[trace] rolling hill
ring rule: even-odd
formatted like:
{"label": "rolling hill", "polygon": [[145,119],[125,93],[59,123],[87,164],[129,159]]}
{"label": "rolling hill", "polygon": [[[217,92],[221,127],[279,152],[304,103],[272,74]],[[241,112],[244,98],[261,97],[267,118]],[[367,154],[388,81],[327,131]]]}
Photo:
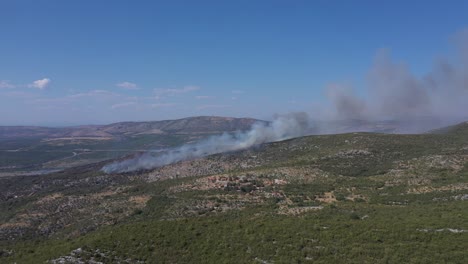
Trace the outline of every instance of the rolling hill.
{"label": "rolling hill", "polygon": [[210,116],[201,116],[197,117],[192,117],[174,120],[169,120],[145,122],[123,122],[106,125],[96,125],[52,128],[48,127],[18,126],[0,126],[0,139],[25,138],[58,138],[81,137],[114,137],[131,136],[143,134],[195,134],[199,133],[204,134],[210,134],[249,129],[252,124],[256,122],[262,121],[250,118],[237,118]]}
{"label": "rolling hill", "polygon": [[108,161],[68,169],[53,174],[31,177],[0,177],[0,262],[35,263],[39,262],[60,263],[100,262],[107,263],[267,263],[354,263],[463,263],[468,257],[468,154],[468,127],[463,123],[424,134],[401,135],[393,134],[355,133],[309,136],[260,145],[249,149],[184,161],[151,170],[119,174],[105,174],[100,170]]}
{"label": "rolling hill", "polygon": [[149,122],[125,122],[106,125],[56,128],[38,127],[0,127],[0,176],[11,175],[27,175],[45,171],[53,170],[82,165],[150,150],[155,151],[188,143],[213,135],[229,132],[247,130],[256,122],[266,122],[249,118],[238,118],[207,116],[180,119]]}

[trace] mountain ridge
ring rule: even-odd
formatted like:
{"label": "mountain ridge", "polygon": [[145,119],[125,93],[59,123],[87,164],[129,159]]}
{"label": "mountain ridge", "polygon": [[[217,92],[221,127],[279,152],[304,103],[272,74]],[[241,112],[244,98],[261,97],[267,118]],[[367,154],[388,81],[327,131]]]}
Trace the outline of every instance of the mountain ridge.
{"label": "mountain ridge", "polygon": [[141,134],[166,134],[170,133],[181,134],[187,134],[196,133],[198,134],[209,133],[230,132],[238,130],[245,130],[249,129],[251,125],[257,122],[266,122],[266,121],[250,118],[241,118],[214,116],[197,116],[171,120],[149,121],[132,121],[120,122],[103,125],[85,125],[65,127],[27,126],[0,126],[0,138],[35,137],[51,138],[70,137],[114,137]]}

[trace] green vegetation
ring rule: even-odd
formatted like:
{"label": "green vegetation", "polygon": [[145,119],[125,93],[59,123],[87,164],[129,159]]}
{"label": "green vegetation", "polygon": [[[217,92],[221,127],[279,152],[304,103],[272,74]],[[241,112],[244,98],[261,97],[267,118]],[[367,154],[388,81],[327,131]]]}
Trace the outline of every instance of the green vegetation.
{"label": "green vegetation", "polygon": [[[207,217],[198,217],[169,221],[163,221],[147,219],[105,228],[72,240],[49,240],[41,242],[20,242],[11,249],[16,252],[15,257],[5,259],[22,263],[32,263],[67,255],[72,249],[81,248],[93,251],[109,252],[108,256],[96,259],[111,264],[114,256],[150,262],[187,263],[250,263],[256,260],[285,263],[316,262],[320,263],[341,262],[344,258],[349,263],[371,262],[376,263],[441,263],[445,262],[462,263],[467,257],[466,246],[468,242],[467,233],[452,233],[448,231],[420,231],[450,228],[467,229],[468,206],[466,202],[429,203],[421,205],[391,207],[383,205],[346,202],[327,207],[321,211],[308,213],[298,217],[279,215],[274,213],[275,203],[271,201],[264,206]],[[141,213],[133,217],[140,219]]]}
{"label": "green vegetation", "polygon": [[56,168],[69,167],[69,164],[74,165],[82,165],[109,159],[113,159],[147,150],[155,150],[182,145],[193,139],[188,135],[150,135],[137,135],[119,138],[109,139],[64,139],[62,140],[20,139],[0,141],[0,172],[5,171],[31,170],[43,168]]}
{"label": "green vegetation", "polygon": [[420,135],[394,135],[359,133],[306,137],[268,144],[244,151],[212,156],[203,159],[183,162],[150,171],[117,175],[105,175],[99,172],[100,165],[73,169],[52,175],[0,179],[0,190],[4,197],[0,204],[0,263],[40,263],[66,256],[87,261],[147,263],[465,263],[468,256],[468,129],[463,133],[458,128],[457,133],[448,132]]}
{"label": "green vegetation", "polygon": [[36,151],[18,152],[14,152],[0,151],[0,167],[20,166],[21,167],[32,167],[36,164],[39,165],[50,160],[59,159],[67,156],[71,156],[73,154],[70,152],[66,153],[62,152],[52,152]]}

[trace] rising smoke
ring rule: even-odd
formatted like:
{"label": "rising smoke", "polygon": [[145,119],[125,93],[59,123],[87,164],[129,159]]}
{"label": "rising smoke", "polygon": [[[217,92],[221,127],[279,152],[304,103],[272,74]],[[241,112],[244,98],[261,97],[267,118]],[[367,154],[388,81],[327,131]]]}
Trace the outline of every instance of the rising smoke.
{"label": "rising smoke", "polygon": [[[351,85],[333,84],[328,86],[327,94],[333,108],[323,108],[314,113],[314,120],[325,120],[326,126],[323,121],[318,127],[314,127],[316,133],[331,133],[357,131],[367,131],[361,127],[355,130],[351,129],[338,129],[336,125],[328,125],[336,121],[359,121],[356,123],[392,120],[406,127],[398,132],[409,133],[421,132],[435,127],[449,124],[467,118],[468,114],[468,29],[456,35],[453,39],[456,49],[456,60],[452,62],[447,59],[438,59],[429,73],[422,76],[418,76],[412,73],[407,65],[401,62],[397,63],[392,60],[389,51],[385,49],[378,51],[367,77],[367,85],[360,90],[366,94],[366,98],[359,98]],[[245,149],[258,144],[302,136],[311,131],[308,124],[309,119],[305,113],[278,116],[272,123],[256,123],[250,131],[211,137],[198,143],[183,146],[159,155],[148,153],[136,158],[110,164],[101,169],[106,173],[127,172],[145,169],[150,169],[184,160],[192,159],[218,153]]]}
{"label": "rising smoke", "polygon": [[213,136],[207,139],[193,144],[189,144],[173,149],[161,154],[156,154],[149,152],[135,158],[113,163],[103,167],[102,170],[107,173],[113,173],[128,172],[146,169],[150,169],[184,160],[193,159],[219,153],[244,149],[263,143],[272,142],[305,135],[309,127],[309,119],[306,113],[292,113],[290,114],[277,116],[271,123],[255,123],[249,131],[245,132],[239,132],[232,134],[227,133],[217,136]]}
{"label": "rising smoke", "polygon": [[328,89],[328,96],[333,105],[332,111],[335,119],[344,120],[351,118],[365,120],[399,120],[416,121],[421,118],[431,118],[453,122],[467,117],[468,103],[468,29],[457,34],[452,40],[455,47],[455,60],[451,61],[447,59],[437,59],[431,71],[425,75],[419,76],[413,74],[405,63],[393,61],[389,50],[382,49],[378,51],[367,77],[367,85],[363,90],[366,95],[366,99],[359,98],[349,85],[333,84]]}

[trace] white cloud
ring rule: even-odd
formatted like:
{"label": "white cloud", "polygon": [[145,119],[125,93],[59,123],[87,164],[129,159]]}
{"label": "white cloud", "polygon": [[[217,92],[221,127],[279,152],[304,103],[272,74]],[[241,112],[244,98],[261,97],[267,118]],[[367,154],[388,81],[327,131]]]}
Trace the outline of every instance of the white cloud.
{"label": "white cloud", "polygon": [[137,85],[137,84],[125,81],[126,82],[117,83],[116,86],[117,86],[124,89],[130,90],[134,90],[139,89]]}
{"label": "white cloud", "polygon": [[0,80],[0,89],[4,89],[15,88],[16,86],[10,83],[9,82],[9,81],[4,80]]}
{"label": "white cloud", "polygon": [[194,97],[199,100],[206,99],[211,99],[215,98],[215,96],[201,95],[197,96]]}
{"label": "white cloud", "polygon": [[45,88],[50,84],[51,80],[48,78],[42,78],[44,79],[37,80],[33,82],[34,83],[28,85],[28,87],[33,88],[41,89],[41,90]]}

